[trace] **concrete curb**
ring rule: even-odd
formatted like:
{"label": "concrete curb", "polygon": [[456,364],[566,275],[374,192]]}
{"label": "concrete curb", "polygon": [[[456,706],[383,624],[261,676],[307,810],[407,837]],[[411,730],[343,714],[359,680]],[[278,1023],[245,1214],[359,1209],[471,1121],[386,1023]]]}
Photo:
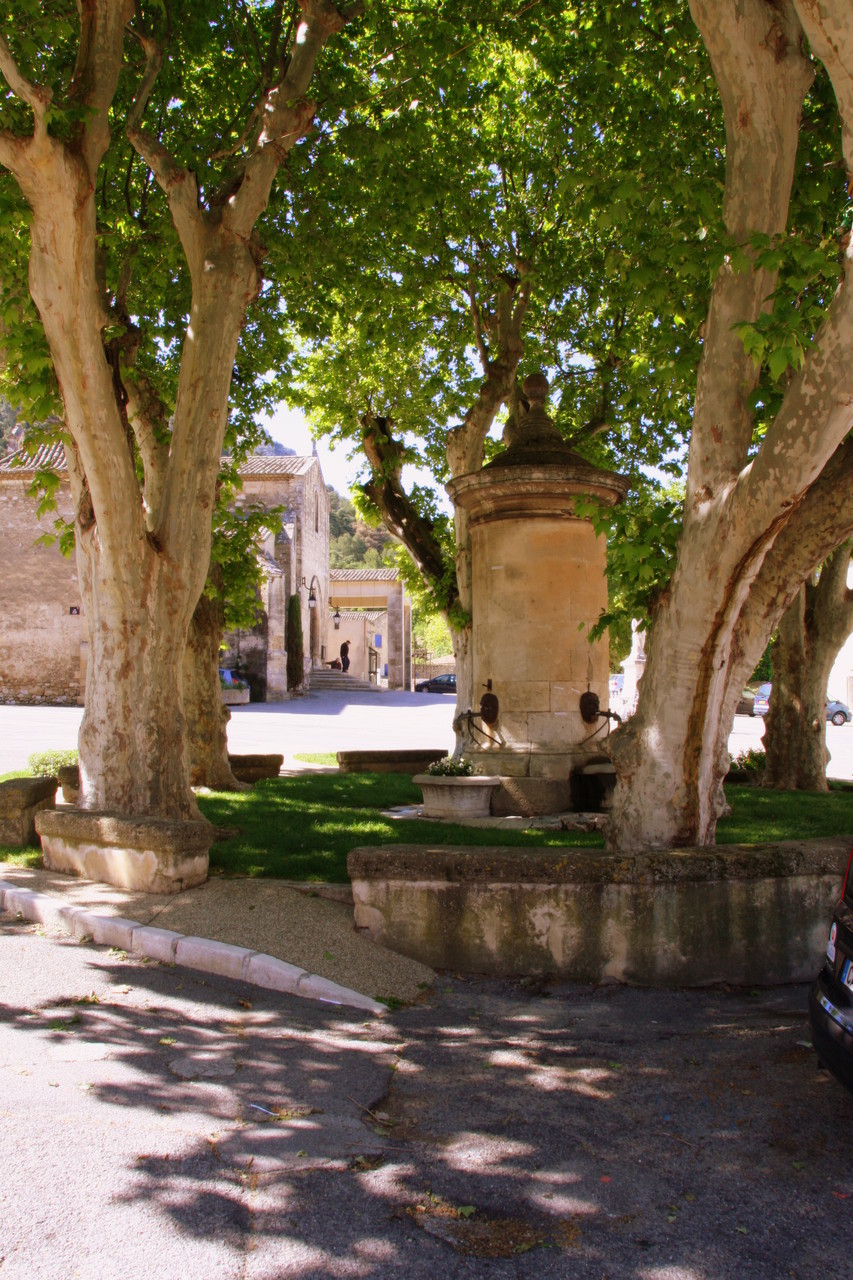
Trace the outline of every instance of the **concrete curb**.
{"label": "concrete curb", "polygon": [[369,997],[272,956],[243,947],[180,933],[121,917],[109,916],[62,902],[53,897],[0,880],[0,910],[61,930],[78,938],[90,938],[96,944],[114,947],[164,963],[174,964],[256,985],[263,988],[304,998],[353,1007],[379,1015],[387,1012],[387,1007]]}

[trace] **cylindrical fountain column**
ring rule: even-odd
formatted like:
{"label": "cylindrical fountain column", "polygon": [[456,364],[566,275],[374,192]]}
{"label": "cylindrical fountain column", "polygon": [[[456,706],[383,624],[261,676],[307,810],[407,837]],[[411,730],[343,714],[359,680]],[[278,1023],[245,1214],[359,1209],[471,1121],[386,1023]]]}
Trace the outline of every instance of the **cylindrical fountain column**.
{"label": "cylindrical fountain column", "polygon": [[473,672],[475,712],[487,691],[497,699],[497,717],[476,751],[483,772],[505,776],[507,794],[529,812],[550,812],[569,807],[571,771],[601,753],[606,721],[584,719],[579,700],[588,690],[598,695],[602,708],[607,708],[609,665],[607,637],[590,645],[587,632],[607,606],[606,545],[589,520],[576,514],[577,499],[590,495],[611,504],[626,495],[627,479],[589,465],[565,443],[545,410],[549,382],[542,374],[526,378],[523,388],[530,406],[510,446],[481,470],[455,479],[447,487],[453,501],[468,511],[472,545]]}

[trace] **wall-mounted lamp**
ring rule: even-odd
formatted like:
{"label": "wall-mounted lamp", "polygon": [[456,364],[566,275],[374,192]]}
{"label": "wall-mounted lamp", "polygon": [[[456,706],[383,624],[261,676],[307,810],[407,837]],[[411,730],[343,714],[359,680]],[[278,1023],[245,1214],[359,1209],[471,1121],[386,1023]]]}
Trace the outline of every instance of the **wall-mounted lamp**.
{"label": "wall-mounted lamp", "polygon": [[333,615],[333,623],[335,631],[340,629],[341,615],[339,609],[336,607],[335,613]]}
{"label": "wall-mounted lamp", "polygon": [[[309,609],[312,609],[316,607],[317,601],[312,582],[312,584],[309,589],[308,602]],[[308,588],[308,584],[304,576],[302,579],[302,585]]]}

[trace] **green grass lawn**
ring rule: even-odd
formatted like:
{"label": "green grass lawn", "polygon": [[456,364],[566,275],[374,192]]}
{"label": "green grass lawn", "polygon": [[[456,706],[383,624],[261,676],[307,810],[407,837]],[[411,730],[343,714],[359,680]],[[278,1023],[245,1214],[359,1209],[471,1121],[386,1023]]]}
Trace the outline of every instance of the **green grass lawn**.
{"label": "green grass lawn", "polygon": [[[251,792],[201,794],[198,800],[204,815],[217,826],[234,830],[232,837],[217,841],[211,849],[211,873],[230,876],[275,877],[297,880],[346,881],[346,855],[355,846],[397,843],[513,847],[602,847],[602,836],[588,832],[518,831],[459,827],[454,824],[383,818],[380,810],[420,801],[420,792],[407,776],[398,774],[305,774],[259,782]],[[833,836],[853,837],[853,789],[837,788],[824,795],[767,791],[731,784],[725,790],[734,813],[717,825],[718,844]],[[39,848],[20,850],[0,847],[0,859],[24,866],[40,866]]]}
{"label": "green grass lawn", "polygon": [[732,809],[731,817],[719,821],[717,828],[717,843],[724,844],[847,836],[853,839],[853,789],[840,784],[824,794],[805,792],[780,792],[753,787],[728,784],[725,788],[726,797]]}
{"label": "green grass lawn", "polygon": [[211,848],[211,870],[227,875],[268,876],[303,880],[346,881],[346,855],[354,846],[397,843],[580,847],[603,844],[602,837],[585,832],[525,832],[459,827],[453,824],[384,818],[379,811],[397,805],[420,803],[421,793],[404,774],[348,774],[300,775],[257,783],[252,793],[207,793],[198,798],[204,815],[217,826],[239,828],[239,834]]}

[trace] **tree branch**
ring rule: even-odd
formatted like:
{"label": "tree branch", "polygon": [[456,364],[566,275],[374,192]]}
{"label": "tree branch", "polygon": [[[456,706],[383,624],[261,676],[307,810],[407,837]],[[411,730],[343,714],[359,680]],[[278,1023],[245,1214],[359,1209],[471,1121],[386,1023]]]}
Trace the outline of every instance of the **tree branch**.
{"label": "tree branch", "polygon": [[46,111],[54,96],[49,88],[32,83],[23,75],[17,65],[6,40],[0,35],[0,71],[13,94],[30,107],[35,118],[36,133],[44,133],[46,129]]}
{"label": "tree branch", "polygon": [[69,100],[85,107],[86,112],[79,126],[80,149],[93,179],[109,145],[110,135],[109,112],[116,90],[122,62],[124,34],[133,12],[134,0],[91,0],[77,6],[80,19],[80,32],[75,63],[69,89]]}
{"label": "tree branch", "polygon": [[[723,214],[728,235],[748,254],[748,237],[757,232],[772,236],[782,232],[786,224],[797,149],[801,107],[813,74],[802,49],[802,29],[789,0],[769,4],[762,0],[690,0],[691,11],[707,48],[724,108],[726,131],[726,179]],[[734,326],[757,319],[775,286],[776,272],[753,269],[748,262],[739,268],[727,257],[714,283],[698,377],[687,491],[688,504],[706,501],[721,488],[733,483],[748,459],[753,417],[748,401],[759,375]]]}
{"label": "tree branch", "polygon": [[128,140],[153,173],[158,184],[166,195],[179,237],[192,270],[197,255],[195,251],[198,231],[203,224],[203,214],[199,204],[198,184],[194,174],[176,160],[155,135],[140,126],[149,98],[162,66],[163,52],[161,45],[149,35],[133,28],[128,29],[144,51],[146,60],[139,86],[128,115],[125,130]]}
{"label": "tree branch", "polygon": [[[392,436],[392,419],[372,416],[362,418],[364,451],[371,468],[371,478],[363,487],[365,493],[379,510],[388,529],[408,550],[425,581],[439,598],[445,592],[448,566],[441,543],[435,534],[432,523],[419,512],[402,487],[401,474],[406,454],[405,447]],[[442,608],[449,609],[457,599],[455,591],[451,600],[440,599]]]}
{"label": "tree branch", "polygon": [[266,92],[261,103],[262,126],[253,152],[245,162],[238,180],[228,197],[222,221],[237,234],[247,238],[268,201],[270,189],[278,167],[284,157],[307,131],[313,120],[316,104],[305,98],[319,56],[328,39],[364,10],[361,0],[344,13],[329,0],[300,0],[302,18],[290,47],[290,56],[282,78]]}
{"label": "tree branch", "polygon": [[835,452],[803,498],[797,510],[779,534],[763,562],[741,611],[727,684],[727,697],[735,697],[754,669],[778,620],[791,603],[805,580],[840,544],[853,535],[853,509],[849,501],[850,486],[853,482],[853,440],[847,439]]}
{"label": "tree branch", "polygon": [[831,80],[842,125],[842,145],[848,176],[853,178],[853,25],[849,3],[845,0],[823,0],[820,5],[811,0],[794,0],[794,4],[813,53],[821,60]]}
{"label": "tree branch", "polygon": [[145,55],[145,67],[127,117],[126,130],[128,136],[139,129],[149,98],[161,70],[163,57],[163,50],[159,43],[150,36],[129,26],[129,32],[141,47]]}
{"label": "tree branch", "polygon": [[489,361],[489,351],[486,343],[482,325],[480,310],[475,297],[473,289],[469,286],[468,292],[469,308],[474,329],[475,342],[480,358],[484,373],[488,371]]}

